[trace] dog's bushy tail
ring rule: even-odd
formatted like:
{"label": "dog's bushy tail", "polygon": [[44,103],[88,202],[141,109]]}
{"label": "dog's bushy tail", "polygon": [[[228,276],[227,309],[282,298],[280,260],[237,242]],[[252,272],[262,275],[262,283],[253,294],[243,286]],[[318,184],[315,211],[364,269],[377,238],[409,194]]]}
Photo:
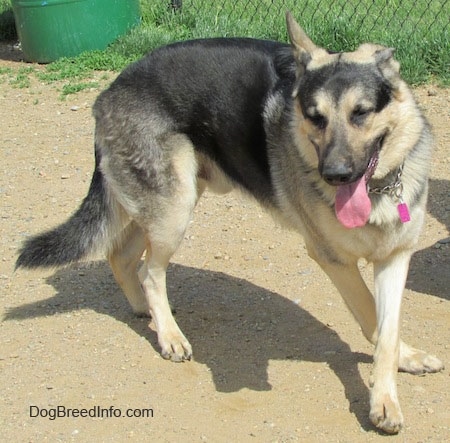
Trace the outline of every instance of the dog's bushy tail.
{"label": "dog's bushy tail", "polygon": [[96,149],[96,164],[88,193],[78,209],[65,223],[49,231],[27,239],[20,250],[16,265],[16,269],[20,267],[28,268],[49,267],[56,267],[66,265],[80,260],[106,246],[110,236],[111,228],[116,217],[110,200],[107,193],[103,176],[99,168],[99,154]]}

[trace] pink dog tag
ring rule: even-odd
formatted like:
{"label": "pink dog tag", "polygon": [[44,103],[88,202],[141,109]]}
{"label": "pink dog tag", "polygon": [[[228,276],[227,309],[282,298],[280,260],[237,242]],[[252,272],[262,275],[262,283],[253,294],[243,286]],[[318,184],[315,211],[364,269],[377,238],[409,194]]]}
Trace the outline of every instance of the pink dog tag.
{"label": "pink dog tag", "polygon": [[400,202],[397,206],[398,211],[400,219],[402,223],[406,223],[406,222],[410,221],[410,215],[408,207],[406,203],[404,202]]}

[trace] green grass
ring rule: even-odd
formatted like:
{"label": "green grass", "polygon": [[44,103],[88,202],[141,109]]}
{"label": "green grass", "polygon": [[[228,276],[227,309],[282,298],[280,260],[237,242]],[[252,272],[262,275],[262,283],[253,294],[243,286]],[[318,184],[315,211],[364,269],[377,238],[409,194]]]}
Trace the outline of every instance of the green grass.
{"label": "green grass", "polygon": [[[285,10],[290,9],[307,32],[318,45],[337,51],[352,50],[363,42],[370,41],[396,48],[396,56],[401,63],[403,77],[412,84],[434,82],[447,87],[450,83],[450,34],[449,16],[450,0],[360,0],[356,2],[345,0],[318,1],[308,0],[240,0],[224,0],[213,2],[206,0],[184,0],[182,10],[175,12],[170,8],[168,0],[141,0],[142,24],[111,44],[105,51],[94,51],[82,54],[78,57],[61,59],[48,65],[45,72],[36,73],[42,81],[64,80],[68,86],[63,88],[63,95],[92,85],[87,79],[91,78],[94,70],[118,71],[131,62],[157,47],[174,41],[195,38],[219,36],[246,36],[287,41],[287,34],[284,20]],[[0,40],[12,34],[9,1],[0,0],[0,17],[6,17],[5,21],[0,20]]]}
{"label": "green grass", "polygon": [[75,94],[78,92],[88,89],[94,88],[98,88],[99,84],[98,82],[81,82],[77,83],[71,82],[70,83],[63,86],[61,93],[62,97],[64,97],[70,94]]}

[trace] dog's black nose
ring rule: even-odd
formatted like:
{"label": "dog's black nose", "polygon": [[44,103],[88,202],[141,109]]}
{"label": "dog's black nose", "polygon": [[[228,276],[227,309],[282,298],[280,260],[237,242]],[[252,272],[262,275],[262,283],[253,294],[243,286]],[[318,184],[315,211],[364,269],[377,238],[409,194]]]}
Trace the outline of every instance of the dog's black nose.
{"label": "dog's black nose", "polygon": [[351,167],[344,164],[334,164],[336,165],[325,166],[322,170],[322,176],[325,181],[329,184],[335,186],[346,184],[350,182],[353,175],[353,171]]}

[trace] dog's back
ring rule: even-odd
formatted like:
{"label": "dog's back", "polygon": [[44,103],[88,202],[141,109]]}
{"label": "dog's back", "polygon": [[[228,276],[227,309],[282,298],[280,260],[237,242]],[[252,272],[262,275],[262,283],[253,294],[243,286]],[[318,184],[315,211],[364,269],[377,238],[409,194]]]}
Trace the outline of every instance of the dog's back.
{"label": "dog's back", "polygon": [[288,91],[295,79],[295,63],[288,45],[272,41],[242,38],[217,38],[176,43],[156,50],[140,61],[128,67],[98,99],[93,110],[97,119],[97,130],[102,131],[103,127],[110,137],[114,127],[123,126],[120,122],[126,116],[130,128],[146,125],[146,121],[152,119],[151,131],[156,137],[168,133],[183,133],[190,139],[196,150],[213,159],[232,180],[264,202],[273,192],[270,181],[263,116],[266,101],[275,88]]}

